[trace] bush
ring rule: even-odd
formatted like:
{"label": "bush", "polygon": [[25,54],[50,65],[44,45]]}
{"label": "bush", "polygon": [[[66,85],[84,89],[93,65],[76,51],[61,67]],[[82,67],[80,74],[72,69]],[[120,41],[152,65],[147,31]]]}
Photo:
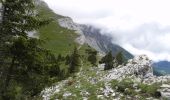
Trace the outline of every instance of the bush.
{"label": "bush", "polygon": [[134,89],[133,89],[127,88],[129,89],[125,89],[124,94],[127,95],[136,95],[136,93]]}
{"label": "bush", "polygon": [[118,84],[118,81],[116,80],[112,80],[111,82],[111,86],[113,89],[117,89],[116,88]]}
{"label": "bush", "polygon": [[141,93],[143,93],[149,96],[153,96],[154,97],[159,98],[161,95],[159,91],[156,91],[159,89],[159,85],[157,84],[148,85],[146,84],[140,84],[139,87],[141,89]]}
{"label": "bush", "polygon": [[133,87],[134,82],[132,80],[128,79],[126,79],[122,80],[121,82],[119,82],[117,91],[118,90],[120,92],[125,92],[125,89],[129,88],[130,89],[134,88]]}

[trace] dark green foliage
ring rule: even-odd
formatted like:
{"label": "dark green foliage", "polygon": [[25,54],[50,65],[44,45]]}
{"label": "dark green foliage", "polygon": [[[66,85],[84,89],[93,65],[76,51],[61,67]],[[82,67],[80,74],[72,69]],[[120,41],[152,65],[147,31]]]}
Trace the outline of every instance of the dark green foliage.
{"label": "dark green foliage", "polygon": [[[19,37],[12,40],[14,41],[9,47],[9,52],[10,58],[12,62],[9,64],[9,68],[7,70],[8,72],[4,75],[6,76],[4,82],[4,87],[2,92],[6,92],[2,95],[7,99],[12,97],[7,93],[10,93],[14,91],[13,89],[17,88],[17,87],[20,88],[21,93],[24,93],[21,95],[33,96],[37,95],[43,88],[49,84],[49,85],[54,81],[50,79],[53,77],[55,77],[58,75],[59,69],[57,65],[56,61],[53,55],[49,53],[50,52],[39,47],[40,41],[38,39],[30,38],[27,39],[23,37]],[[28,91],[25,93],[21,91],[23,91]],[[13,94],[14,97],[17,94]],[[16,83],[16,87],[14,83]],[[19,86],[17,86],[18,83]],[[10,87],[12,86],[13,88]]]}
{"label": "dark green foliage", "polygon": [[57,76],[59,72],[59,68],[57,64],[56,59],[53,54],[52,54],[47,50],[43,49],[41,46],[41,41],[39,39],[33,38],[27,36],[27,32],[34,31],[40,28],[40,27],[49,23],[49,20],[39,19],[34,10],[34,4],[33,0],[1,0],[3,8],[2,21],[0,24],[0,52],[1,58],[0,67],[0,99],[7,100],[17,100],[30,99],[34,97],[40,93],[44,87],[49,85],[53,83],[53,82],[57,80]]}
{"label": "dark green foliage", "polygon": [[88,49],[87,48],[86,52],[88,55],[87,61],[88,60],[94,67],[96,65],[97,61],[97,51],[96,50]]}
{"label": "dark green foliage", "polygon": [[130,79],[124,79],[121,81],[120,82],[116,80],[112,80],[111,82],[111,86],[114,90],[115,89],[119,92],[126,94],[124,95],[129,95],[134,96],[138,93],[135,92],[135,88],[133,86],[134,82]]}
{"label": "dark green foliage", "polygon": [[159,91],[158,90],[160,86],[159,84],[154,84],[150,85],[144,84],[140,84],[139,87],[141,89],[141,93],[142,93],[146,96],[152,96],[157,98],[161,97],[161,95]]}
{"label": "dark green foliage", "polygon": [[[101,63],[105,63],[105,70],[108,70],[120,65],[125,64],[126,64],[126,60],[122,53],[123,52],[119,52],[115,57],[115,59],[112,55],[112,52],[110,51],[107,55],[106,53],[106,57],[105,55],[101,60],[101,61],[98,62]],[[117,65],[112,65],[115,64]]]}
{"label": "dark green foliage", "polygon": [[71,56],[70,55],[70,60],[69,69],[70,73],[73,73],[78,72],[81,66],[81,64],[80,55],[79,55],[77,47],[75,47],[73,52]]}
{"label": "dark green foliage", "polygon": [[70,58],[71,59],[69,55],[68,54],[65,58],[66,61],[65,62],[66,65],[69,65],[70,62]]}
{"label": "dark green foliage", "polygon": [[114,64],[113,66],[114,62],[113,63],[114,59],[112,55],[111,50],[108,54],[101,59],[100,63],[105,63],[105,67],[104,70],[108,70],[114,68]]}
{"label": "dark green foliage", "polygon": [[120,92],[126,92],[125,89],[127,88],[132,89],[133,87],[133,83],[134,85],[133,81],[132,81],[129,79],[125,79],[120,82],[119,83],[117,86],[118,88],[116,89]]}
{"label": "dark green foliage", "polygon": [[114,89],[116,89],[117,85],[119,82],[117,80],[113,80],[109,83],[111,83],[111,87]]}
{"label": "dark green foliage", "polygon": [[125,59],[122,53],[123,52],[119,52],[116,56],[115,58],[118,64],[118,65],[122,65],[125,61]]}
{"label": "dark green foliage", "polygon": [[[160,88],[160,84],[156,83],[151,85],[145,84],[141,84],[143,83],[139,84],[135,83],[130,79],[126,78],[128,79],[124,79],[120,81],[114,80],[111,81],[111,86],[113,89],[117,89],[115,90],[124,94],[124,95],[128,95],[133,97],[134,96],[138,94],[143,97],[153,97],[157,98],[161,97],[161,95],[159,91],[157,90]],[[140,89],[141,91],[139,92],[135,91],[136,89]],[[136,84],[135,88],[134,85],[134,84]]]}

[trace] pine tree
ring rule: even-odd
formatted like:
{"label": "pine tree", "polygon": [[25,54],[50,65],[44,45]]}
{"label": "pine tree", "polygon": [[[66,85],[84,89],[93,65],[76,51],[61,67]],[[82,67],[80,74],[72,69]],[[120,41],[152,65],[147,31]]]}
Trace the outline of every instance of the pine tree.
{"label": "pine tree", "polygon": [[77,47],[75,47],[73,53],[70,58],[70,65],[69,68],[70,66],[69,70],[71,74],[72,73],[78,72],[81,66],[81,64],[80,55],[79,55]]}
{"label": "pine tree", "polygon": [[119,65],[123,64],[125,61],[125,59],[122,53],[123,52],[119,52],[119,54],[118,52],[115,58],[118,64]]}
{"label": "pine tree", "polygon": [[65,58],[65,65],[69,65],[70,63],[70,58],[71,60],[70,55],[67,55]]}
{"label": "pine tree", "polygon": [[[0,63],[0,71],[1,75],[0,76],[1,80],[0,85],[0,94],[2,97],[1,99],[7,100],[11,99],[15,100],[20,98],[16,98],[18,94],[15,94],[16,89],[20,89],[16,91],[19,92],[21,96],[20,97],[24,96],[33,97],[39,93],[44,87],[46,85],[50,82],[50,77],[51,77],[49,69],[59,70],[54,68],[55,65],[56,67],[56,61],[51,59],[55,58],[54,57],[50,52],[41,47],[41,42],[39,39],[28,37],[27,33],[31,31],[35,31],[36,30],[42,26],[48,24],[50,20],[39,19],[37,14],[34,9],[35,7],[33,0],[1,0],[2,6],[3,6],[2,15],[2,20],[0,24],[0,54],[2,59],[3,59]],[[55,75],[54,73],[52,76]],[[23,98],[26,99],[26,97]]]}
{"label": "pine tree", "polygon": [[94,67],[96,65],[97,61],[97,51],[96,50],[88,49],[87,48],[86,52],[88,55],[87,61],[88,60]]}
{"label": "pine tree", "polygon": [[101,59],[103,60],[99,62],[105,63],[105,67],[104,70],[108,70],[114,68],[113,64],[115,63],[113,61],[114,59],[112,55],[112,52],[110,52],[112,51],[108,52],[108,54]]}

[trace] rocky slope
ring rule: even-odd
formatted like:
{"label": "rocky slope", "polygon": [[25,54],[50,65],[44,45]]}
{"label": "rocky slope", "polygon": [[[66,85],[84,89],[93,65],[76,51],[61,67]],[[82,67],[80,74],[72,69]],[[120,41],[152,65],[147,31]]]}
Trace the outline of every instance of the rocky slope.
{"label": "rocky slope", "polygon": [[86,25],[82,25],[74,23],[72,19],[68,17],[64,18],[62,18],[58,20],[60,26],[73,30],[74,30],[80,35],[79,38],[76,39],[77,42],[81,44],[87,43],[87,44],[101,53],[104,54],[111,50],[113,55],[115,55],[119,52],[121,51],[127,59],[133,58],[133,57],[129,52],[117,45],[113,43],[112,42],[112,38],[106,35],[102,35],[101,32],[101,30],[92,26]]}
{"label": "rocky slope", "polygon": [[145,55],[141,55],[143,56],[138,56],[133,59],[129,60],[127,64],[125,66],[121,65],[117,67],[119,68],[114,69],[109,71],[107,75],[106,75],[104,79],[108,80],[117,79],[115,80],[120,80],[127,77],[127,76],[136,75],[134,76],[141,78],[139,79],[146,78],[152,76],[153,76],[153,71],[151,65],[151,60],[149,60],[149,58]]}
{"label": "rocky slope", "polygon": [[170,76],[164,76],[158,77],[153,75],[153,71],[151,65],[152,64],[151,60],[149,60],[147,56],[143,55],[142,56],[138,56],[133,59],[130,59],[126,65],[121,65],[118,67],[108,71],[104,71],[103,68],[104,64],[102,64],[97,67],[93,67],[87,70],[83,70],[79,73],[73,78],[71,77],[58,83],[57,83],[53,86],[42,91],[42,97],[46,100],[52,99],[53,100],[61,100],[65,99],[74,100],[113,100],[142,100],[154,100],[152,99],[158,100],[168,98],[170,98]]}
{"label": "rocky slope", "polygon": [[[83,66],[83,69],[76,75],[67,79],[57,83],[50,87],[43,90],[41,94],[44,100],[88,100],[121,100],[119,99],[128,100],[134,100],[147,99],[151,100],[156,99],[170,98],[170,93],[169,95],[170,87],[170,76],[162,76],[158,77],[153,75],[153,71],[151,66],[152,62],[148,58],[147,56],[144,55],[133,58],[135,59],[130,59],[126,65],[121,65],[118,67],[108,71],[103,70],[105,64],[98,65],[98,67],[93,67],[89,68],[89,66]],[[132,55],[124,49],[117,45],[112,43],[110,37],[100,34],[101,33],[100,29],[95,28],[91,26],[84,25],[80,25],[73,22],[71,18],[67,17],[59,16],[52,13],[48,13],[47,16],[51,14],[52,17],[55,18],[55,24],[54,22],[44,30],[42,32],[47,33],[52,33],[47,35],[54,40],[53,45],[49,48],[53,48],[55,45],[61,45],[57,42],[60,42],[64,47],[60,51],[65,50],[67,45],[68,42],[65,43],[66,45],[62,43],[71,38],[68,37],[76,34],[69,35],[74,32],[69,30],[74,30],[78,35],[75,41],[82,45],[86,43],[97,50],[101,53],[106,53],[111,49],[114,56],[117,52],[122,51],[124,55],[128,58],[132,58]],[[56,32],[61,33],[55,37],[62,37],[62,41],[55,41],[61,38],[52,38],[57,34]],[[50,29],[48,32],[46,32],[46,29]],[[68,29],[66,32],[65,30],[66,27]],[[63,46],[58,46],[57,49],[61,47]],[[65,39],[66,35],[68,38]],[[62,29],[60,26],[64,27]],[[53,30],[51,30],[52,26]],[[56,50],[56,48],[53,49]],[[53,43],[48,43],[51,44]]]}

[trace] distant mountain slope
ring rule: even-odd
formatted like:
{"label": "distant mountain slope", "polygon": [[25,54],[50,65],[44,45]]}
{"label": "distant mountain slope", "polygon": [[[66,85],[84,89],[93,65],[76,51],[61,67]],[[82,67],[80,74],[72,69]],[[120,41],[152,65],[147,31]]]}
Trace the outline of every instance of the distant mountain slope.
{"label": "distant mountain slope", "polygon": [[40,39],[46,40],[46,42],[43,46],[53,51],[54,53],[59,54],[59,53],[64,54],[68,54],[73,47],[78,44],[82,45],[81,47],[85,48],[89,48],[87,45],[87,44],[98,51],[103,54],[106,53],[111,50],[113,55],[115,55],[119,52],[121,51],[128,60],[134,56],[130,54],[130,53],[121,47],[117,45],[112,43],[112,39],[108,36],[104,35],[101,34],[100,29],[93,27],[94,26],[82,25],[74,23],[72,19],[68,17],[63,16],[56,14],[50,9],[49,8],[46,3],[38,1],[37,6],[38,4],[37,8],[41,18],[51,18],[55,19],[54,21],[45,27],[41,28],[39,31],[40,34],[39,35]]}
{"label": "distant mountain slope", "polygon": [[133,55],[131,54],[123,48],[118,45],[117,45],[113,43],[112,42],[112,38],[106,35],[102,35],[101,32],[101,30],[97,28],[91,26],[83,25],[82,28],[82,30],[84,34],[86,39],[86,43],[87,43],[92,47],[101,52],[108,53],[106,52],[112,51],[112,54],[115,56],[118,52],[122,52],[127,59],[129,59],[133,58]]}
{"label": "distant mountain slope", "polygon": [[166,61],[159,61],[161,62],[154,63],[153,66],[155,73],[156,74],[161,75],[170,74],[170,62]]}
{"label": "distant mountain slope", "polygon": [[133,55],[131,54],[127,51],[121,47],[113,43],[112,42],[112,38],[106,35],[102,35],[101,31],[100,29],[90,25],[85,25],[74,23],[72,19],[68,17],[67,18],[63,18],[59,19],[59,22],[60,26],[61,26],[68,29],[74,30],[79,34],[79,38],[76,40],[81,44],[87,44],[101,53],[104,54],[110,51],[112,51],[112,54],[115,56],[118,52],[122,52],[127,59],[133,58]]}
{"label": "distant mountain slope", "polygon": [[[72,30],[65,28],[61,27],[58,22],[58,19],[65,18],[67,17],[63,16],[54,13],[48,6],[45,2],[38,0],[36,0],[36,8],[41,18],[47,19],[50,18],[54,19],[50,24],[45,26],[45,27],[40,28],[38,36],[41,39],[45,41],[46,42],[42,45],[46,48],[50,50],[55,54],[57,55],[60,54],[64,55],[71,54],[69,53],[73,50],[74,46],[79,46],[79,45],[75,40],[79,35],[73,30]],[[81,52],[85,53],[85,49],[89,48],[90,47],[86,45],[82,45],[80,51]]]}

